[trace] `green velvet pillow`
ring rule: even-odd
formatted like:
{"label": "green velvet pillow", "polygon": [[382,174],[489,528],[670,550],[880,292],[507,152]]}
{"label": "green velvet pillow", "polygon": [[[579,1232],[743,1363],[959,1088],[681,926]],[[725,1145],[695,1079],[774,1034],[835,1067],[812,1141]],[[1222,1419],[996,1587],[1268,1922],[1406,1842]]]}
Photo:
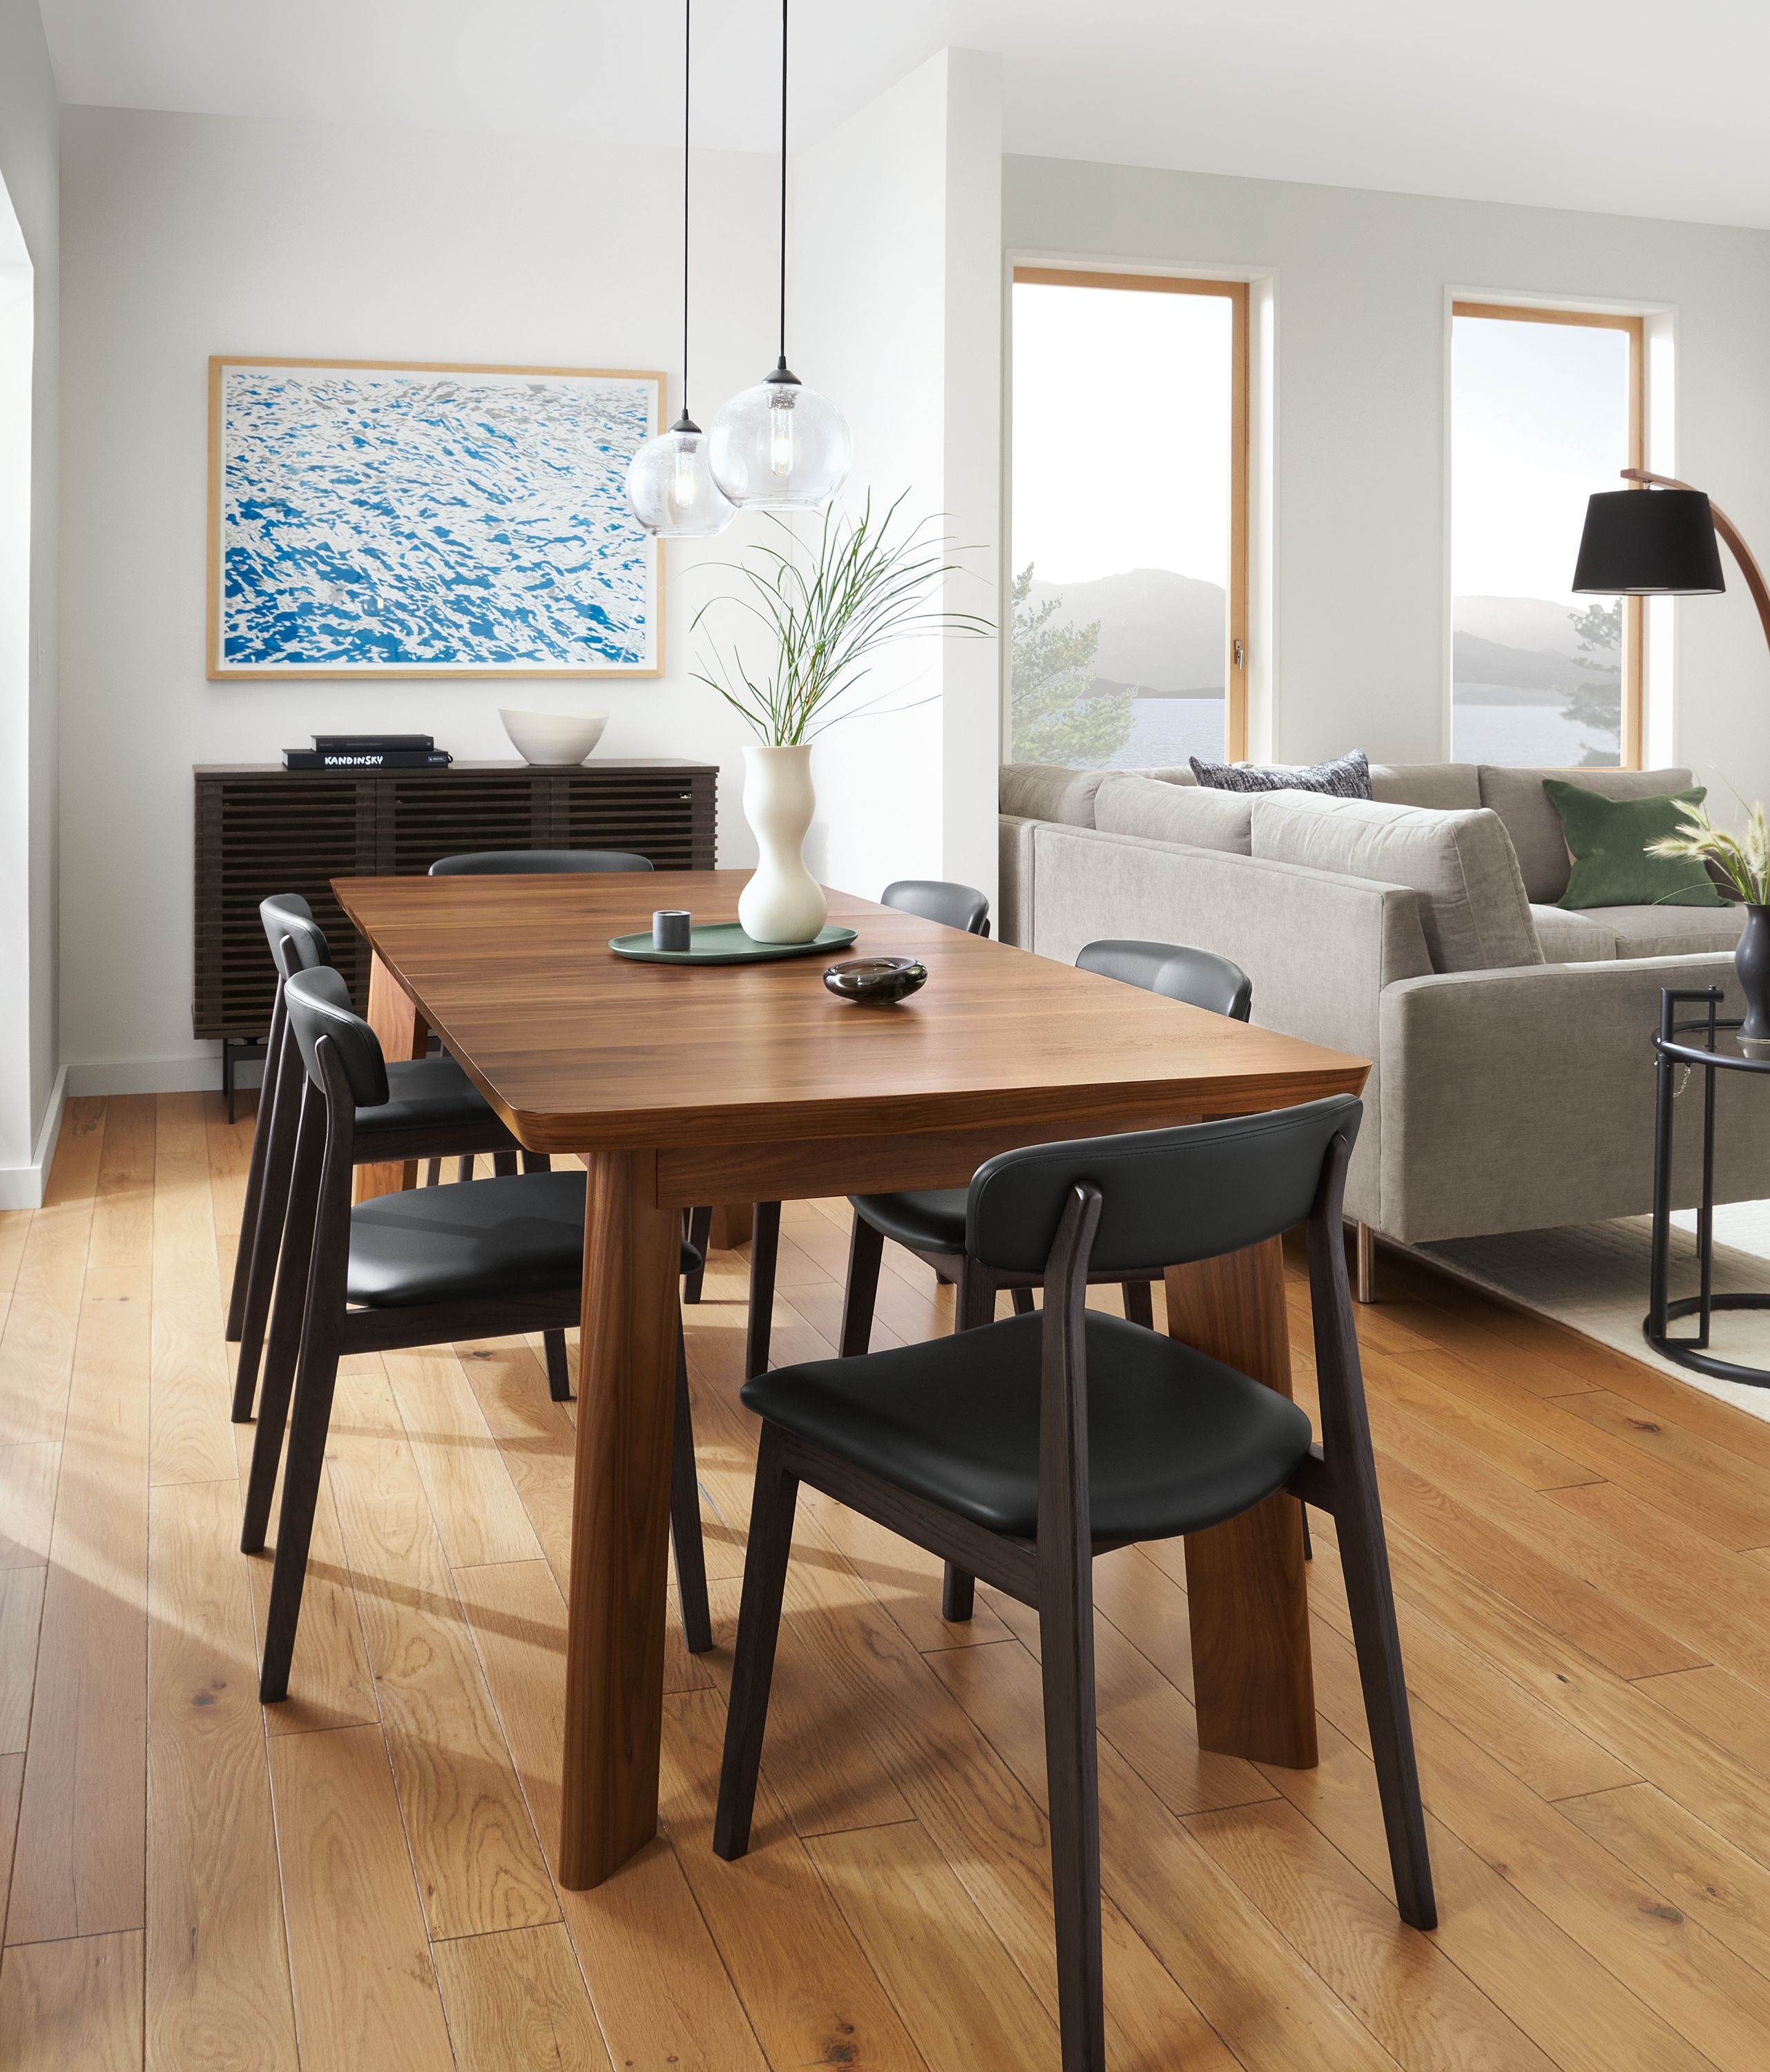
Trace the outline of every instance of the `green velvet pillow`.
{"label": "green velvet pillow", "polygon": [[1571,862],[1570,882],[1558,905],[1569,910],[1654,904],[1715,906],[1726,903],[1699,860],[1649,855],[1646,845],[1678,832],[1685,818],[1684,808],[1703,803],[1706,787],[1698,787],[1672,795],[1612,800],[1585,787],[1559,780],[1543,779],[1543,790],[1559,814]]}

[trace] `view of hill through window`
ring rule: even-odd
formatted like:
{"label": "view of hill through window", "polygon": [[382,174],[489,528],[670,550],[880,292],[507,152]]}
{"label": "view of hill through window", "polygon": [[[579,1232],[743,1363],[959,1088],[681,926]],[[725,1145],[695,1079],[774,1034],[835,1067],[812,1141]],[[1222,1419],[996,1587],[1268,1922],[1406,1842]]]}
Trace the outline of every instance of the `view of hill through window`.
{"label": "view of hill through window", "polygon": [[1628,331],[1565,323],[1492,319],[1457,314],[1452,325],[1452,754],[1458,761],[1525,766],[1613,766],[1621,760],[1623,609],[1619,601],[1572,595],[1570,584],[1589,495],[1620,487],[1617,472],[1629,462],[1631,343]]}
{"label": "view of hill through window", "polygon": [[[1183,763],[1189,754],[1221,757],[1225,743],[1225,668],[1230,500],[1232,306],[1221,296],[1016,282],[1013,290],[1013,585],[1010,751],[1014,760],[1119,767]],[[1105,391],[1114,398],[1113,431],[1102,437],[1093,407]]]}

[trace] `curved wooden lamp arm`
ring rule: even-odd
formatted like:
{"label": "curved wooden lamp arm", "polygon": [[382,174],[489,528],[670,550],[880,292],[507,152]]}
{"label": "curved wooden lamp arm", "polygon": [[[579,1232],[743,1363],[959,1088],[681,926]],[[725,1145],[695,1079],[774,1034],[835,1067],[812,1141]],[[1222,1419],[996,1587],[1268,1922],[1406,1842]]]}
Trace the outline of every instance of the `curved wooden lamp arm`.
{"label": "curved wooden lamp arm", "polygon": [[[1767,641],[1770,643],[1770,586],[1756,560],[1731,521],[1710,497],[1709,504],[1715,530],[1729,548],[1746,581],[1758,610]],[[1624,478],[1632,482],[1687,491],[1694,487],[1677,479],[1627,467],[1620,471]]]}

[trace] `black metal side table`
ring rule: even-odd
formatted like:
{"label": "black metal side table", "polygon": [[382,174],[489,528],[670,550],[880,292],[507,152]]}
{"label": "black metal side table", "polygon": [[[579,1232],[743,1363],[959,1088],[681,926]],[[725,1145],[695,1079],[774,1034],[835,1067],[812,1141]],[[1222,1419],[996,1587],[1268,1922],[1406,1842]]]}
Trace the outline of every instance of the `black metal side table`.
{"label": "black metal side table", "polygon": [[[1770,1388],[1770,1371],[1721,1359],[1708,1351],[1712,1316],[1716,1310],[1770,1309],[1770,1293],[1716,1293],[1713,1289],[1714,1167],[1716,1074],[1722,1071],[1770,1075],[1770,1056],[1748,1055],[1739,1045],[1739,1021],[1718,1018],[1721,989],[1662,991],[1661,1025],[1654,1041],[1657,1071],[1649,1312],[1642,1328],[1649,1346],[1665,1358],[1691,1371],[1748,1386]],[[1668,1297],[1674,1094],[1678,1072],[1692,1068],[1704,1072],[1702,1181],[1696,1235],[1701,1292],[1673,1301]],[[1668,1330],[1672,1321],[1693,1316],[1699,1320],[1695,1335],[1673,1338]],[[1700,1002],[1706,1011],[1699,1019],[1682,1022],[1676,1018],[1680,1005]],[[1678,1040],[1693,1035],[1699,1043]]]}

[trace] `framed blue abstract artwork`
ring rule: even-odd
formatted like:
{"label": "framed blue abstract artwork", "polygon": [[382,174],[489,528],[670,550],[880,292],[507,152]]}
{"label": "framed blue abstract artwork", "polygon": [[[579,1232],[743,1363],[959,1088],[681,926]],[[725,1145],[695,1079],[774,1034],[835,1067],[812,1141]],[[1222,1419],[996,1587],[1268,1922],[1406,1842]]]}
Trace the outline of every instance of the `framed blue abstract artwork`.
{"label": "framed blue abstract artwork", "polygon": [[623,484],[630,456],[663,425],[663,376],[651,372],[215,357],[211,368],[207,675],[211,678],[655,676],[662,672],[662,567],[659,543],[643,532],[626,503]]}

